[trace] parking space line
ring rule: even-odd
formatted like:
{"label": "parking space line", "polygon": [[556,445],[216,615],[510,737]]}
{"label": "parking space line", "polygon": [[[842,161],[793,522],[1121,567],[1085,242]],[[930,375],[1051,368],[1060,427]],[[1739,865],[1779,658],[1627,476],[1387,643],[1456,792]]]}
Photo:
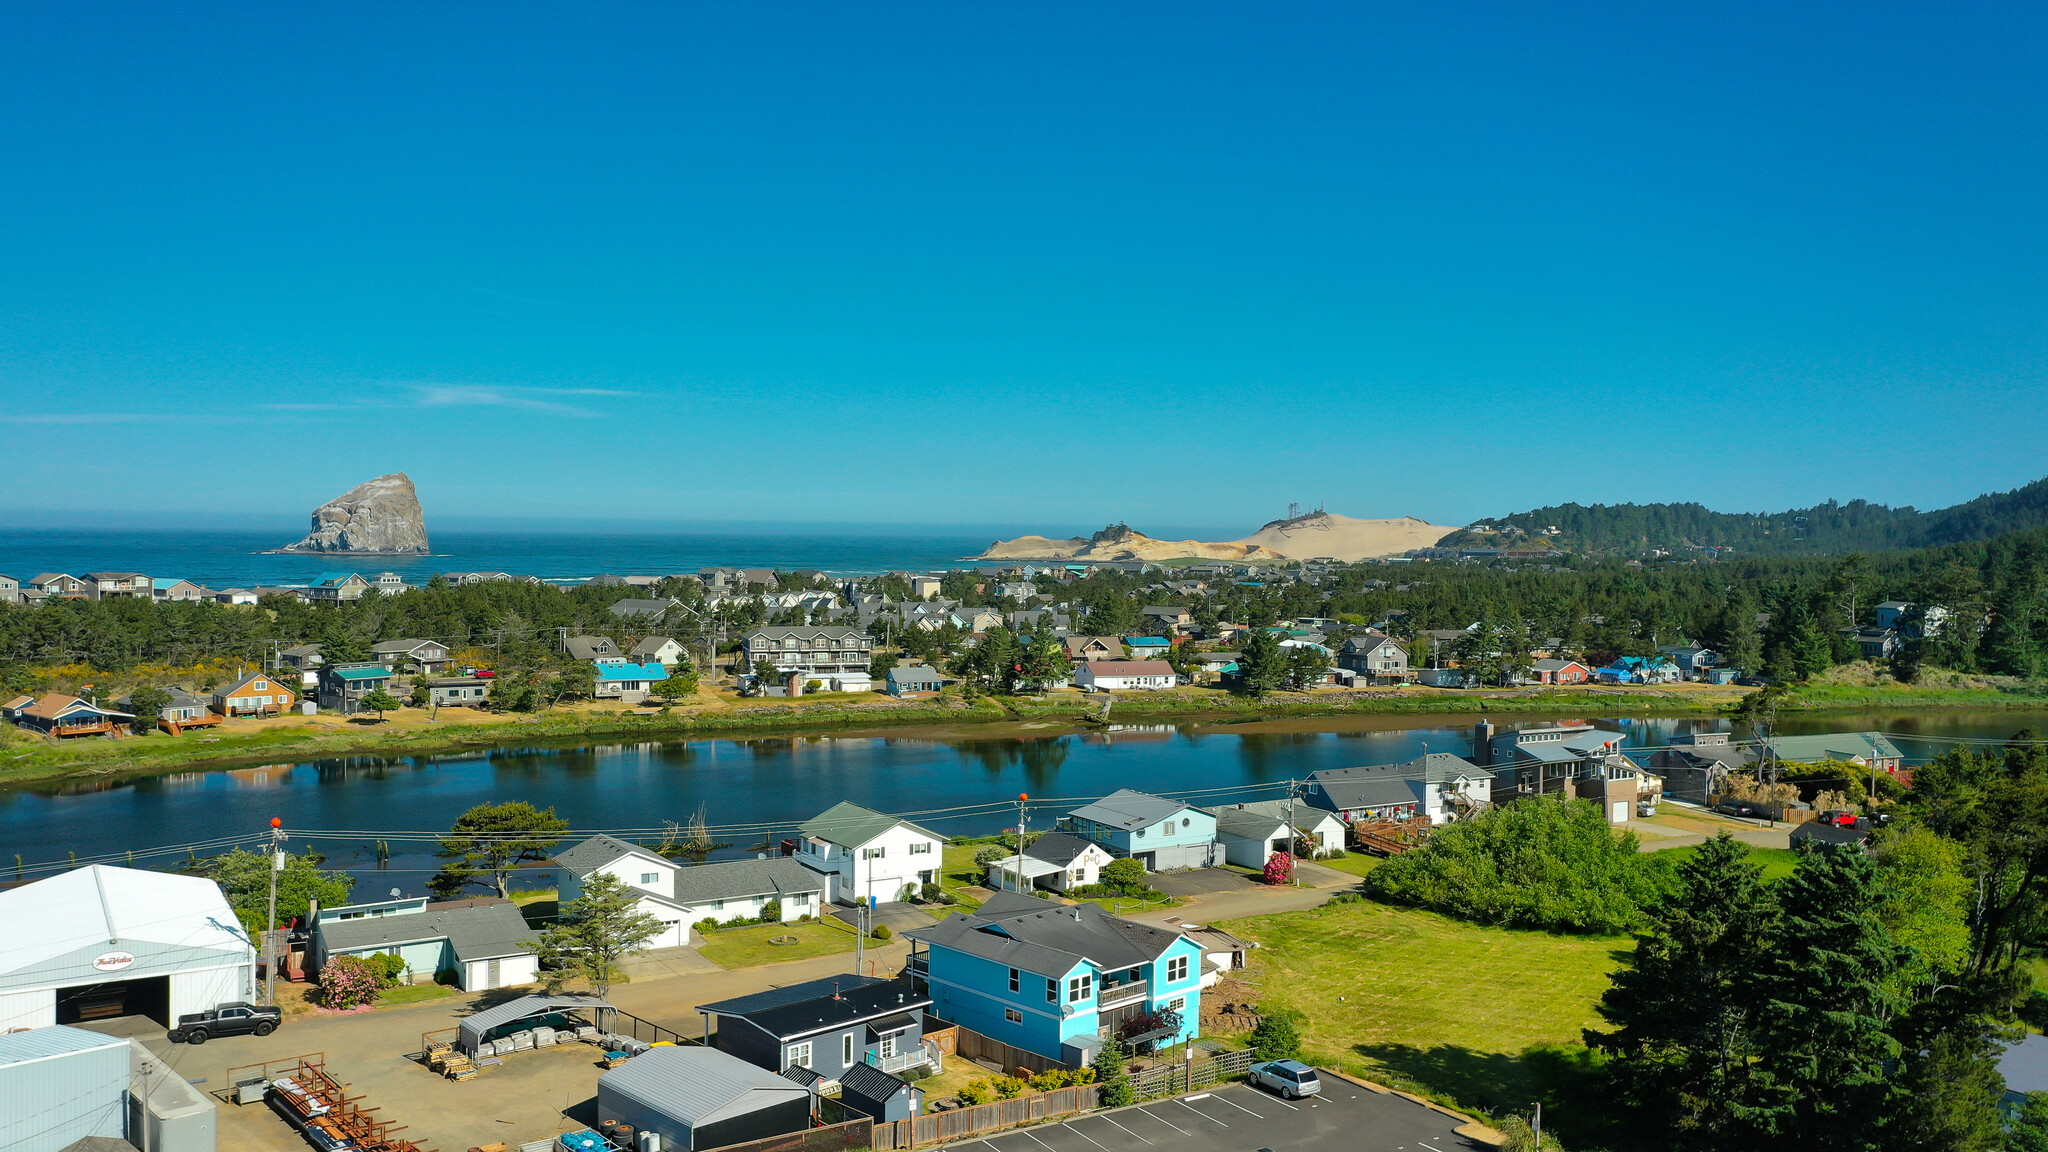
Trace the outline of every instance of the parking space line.
{"label": "parking space line", "polygon": [[1180,1103],[1191,1112],[1223,1127],[1228,1128],[1229,1125],[1213,1118],[1195,1108],[1184,1100],[1177,1099],[1176,1102]]}
{"label": "parking space line", "polygon": [[1277,1103],[1291,1110],[1301,1110],[1295,1105],[1290,1103],[1283,1098],[1273,1097],[1270,1102]]}
{"label": "parking space line", "polygon": [[1184,1136],[1189,1135],[1186,1131],[1177,1127],[1156,1114],[1150,1112],[1148,1108],[1140,1107],[1138,1111],[1164,1124],[1178,1133]]}
{"label": "parking space line", "polygon": [[1104,1152],[1110,1152],[1107,1148],[1077,1128],[1073,1127],[1072,1122],[1061,1124],[1062,1128],[1076,1135],[1080,1136]]}
{"label": "parking space line", "polygon": [[1424,1141],[1418,1139],[1417,1142],[1432,1152],[1441,1152],[1441,1150],[1437,1149],[1433,1146],[1428,1144]]}
{"label": "parking space line", "polygon": [[1134,1138],[1139,1140],[1149,1146],[1153,1143],[1117,1122],[1106,1114],[1098,1117],[1126,1132]]}
{"label": "parking space line", "polygon": [[1057,1152],[1052,1146],[1039,1139],[1029,1131],[1024,1129],[1018,1129],[1019,1133],[1031,1139],[1049,1152]]}
{"label": "parking space line", "polygon": [[1263,1119],[1263,1116],[1239,1105],[1228,1098],[1219,1094],[1212,1097],[1220,1101],[1247,1113],[1255,1118]]}

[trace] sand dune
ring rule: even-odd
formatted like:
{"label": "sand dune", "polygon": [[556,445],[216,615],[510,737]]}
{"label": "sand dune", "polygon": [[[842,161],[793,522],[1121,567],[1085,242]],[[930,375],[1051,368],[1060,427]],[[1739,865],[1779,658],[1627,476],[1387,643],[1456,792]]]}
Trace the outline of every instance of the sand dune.
{"label": "sand dune", "polygon": [[1353,518],[1328,512],[1318,512],[1288,520],[1275,520],[1235,544],[1265,548],[1294,559],[1326,557],[1348,562],[1377,557],[1396,556],[1413,549],[1429,547],[1458,529],[1411,518],[1370,520]]}

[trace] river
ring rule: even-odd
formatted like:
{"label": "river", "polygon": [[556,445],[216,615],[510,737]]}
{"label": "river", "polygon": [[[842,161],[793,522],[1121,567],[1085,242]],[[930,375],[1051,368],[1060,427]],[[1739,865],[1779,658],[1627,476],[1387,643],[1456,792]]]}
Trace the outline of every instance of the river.
{"label": "river", "polygon": [[[314,847],[359,877],[358,895],[419,891],[434,868],[432,834],[445,830],[462,811],[483,800],[523,800],[554,809],[578,831],[612,830],[641,837],[702,810],[724,857],[743,855],[793,832],[796,825],[842,799],[912,818],[947,835],[985,834],[1016,823],[1018,794],[1029,793],[1029,825],[1041,828],[1076,802],[1127,787],[1210,803],[1280,797],[1290,782],[1321,769],[1401,761],[1427,750],[1471,754],[1471,717],[1349,716],[1194,725],[1160,725],[1080,732],[1054,726],[1013,726],[489,751],[434,758],[346,759],[161,776],[102,786],[73,783],[0,791],[0,868],[23,862],[22,878],[35,879],[78,859],[163,867],[263,837],[273,816],[283,819],[295,848]],[[2025,726],[2048,731],[2048,712],[1922,712],[1791,717],[1780,721],[1782,733],[1875,730],[1891,733],[1911,762],[1931,758],[1957,739],[1999,742]],[[1629,748],[1657,747],[1682,730],[1727,728],[1725,720],[1688,718],[1594,721],[1625,733]],[[380,864],[377,841],[387,843],[390,856]],[[1544,723],[1516,717],[1502,727]]]}

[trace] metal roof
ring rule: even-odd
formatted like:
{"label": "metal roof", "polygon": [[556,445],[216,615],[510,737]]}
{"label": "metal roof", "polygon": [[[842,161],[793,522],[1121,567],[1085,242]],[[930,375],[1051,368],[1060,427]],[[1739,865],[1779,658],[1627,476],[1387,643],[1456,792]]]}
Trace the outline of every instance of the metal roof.
{"label": "metal roof", "polygon": [[0,1066],[14,1065],[73,1053],[129,1045],[126,1037],[114,1037],[69,1026],[57,1025],[0,1034]]}
{"label": "metal roof", "polygon": [[[239,919],[213,879],[94,864],[0,893],[0,923],[8,927],[0,936],[0,985],[10,973],[85,950],[116,951],[144,942],[172,948],[181,953],[227,953],[253,960],[253,948]],[[51,978],[50,983],[85,983],[105,978],[86,966],[76,980]]]}
{"label": "metal roof", "polygon": [[587,994],[565,993],[557,995],[535,995],[522,997],[488,1008],[459,1020],[458,1025],[461,1035],[461,1047],[472,1052],[487,1033],[495,1028],[527,1018],[563,1009],[610,1009],[612,1005],[598,996]]}
{"label": "metal roof", "polygon": [[913,992],[909,984],[894,979],[848,975],[818,979],[763,992],[698,1006],[703,1013],[741,1018],[770,1034],[785,1040],[922,1009],[932,1004],[931,996]]}
{"label": "metal roof", "polygon": [[[1109,826],[1128,829],[1147,826],[1188,810],[1196,810],[1190,805],[1127,789],[1121,789],[1101,799],[1073,810],[1069,815]],[[1170,669],[1161,661],[1160,668]]]}
{"label": "metal roof", "polygon": [[905,826],[941,842],[947,838],[903,819],[885,814],[848,802],[840,802],[799,827],[803,835],[847,847],[858,847],[868,844],[899,825]]}
{"label": "metal roof", "polygon": [[810,1090],[784,1077],[717,1049],[691,1045],[654,1048],[599,1076],[600,1091],[611,1091],[692,1129],[796,1100],[809,1104]]}
{"label": "metal roof", "polygon": [[646,664],[632,664],[628,663],[610,664],[595,664],[600,681],[657,681],[669,679],[669,674],[665,666],[658,663]]}
{"label": "metal roof", "polygon": [[909,1082],[866,1063],[857,1063],[845,1070],[839,1077],[843,1092],[849,1092],[878,1103],[890,1100],[909,1086]]}

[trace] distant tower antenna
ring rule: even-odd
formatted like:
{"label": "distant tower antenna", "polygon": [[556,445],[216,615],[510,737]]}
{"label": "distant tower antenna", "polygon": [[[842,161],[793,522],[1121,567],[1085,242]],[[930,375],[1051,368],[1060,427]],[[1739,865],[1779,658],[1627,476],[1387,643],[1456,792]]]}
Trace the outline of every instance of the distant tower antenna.
{"label": "distant tower antenna", "polygon": [[1291,521],[1298,518],[1298,512],[1299,506],[1298,502],[1289,502],[1287,519]]}

